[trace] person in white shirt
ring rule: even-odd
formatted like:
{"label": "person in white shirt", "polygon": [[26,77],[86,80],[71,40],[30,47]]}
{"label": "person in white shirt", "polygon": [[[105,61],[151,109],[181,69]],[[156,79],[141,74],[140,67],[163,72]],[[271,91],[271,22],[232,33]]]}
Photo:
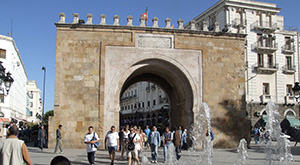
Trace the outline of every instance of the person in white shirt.
{"label": "person in white shirt", "polygon": [[112,126],[111,129],[112,130],[108,132],[105,137],[105,149],[108,149],[110,160],[111,158],[111,164],[113,164],[115,159],[115,152],[118,151],[119,145],[119,137],[118,132],[115,131],[115,126]]}
{"label": "person in white shirt", "polygon": [[125,151],[127,151],[128,138],[129,132],[130,134],[129,130],[129,126],[127,125],[126,124],[125,130],[123,132],[122,149],[121,156],[120,160],[123,160],[123,156]]}
{"label": "person in white shirt", "polygon": [[[87,148],[87,152],[88,160],[91,165],[94,165],[95,157],[95,153],[97,150],[97,149],[94,144],[99,141],[99,136],[98,138],[97,132],[96,134],[93,130],[93,126],[90,126],[88,129],[89,132],[84,136],[84,143],[86,144]],[[92,140],[93,138],[94,136],[96,140]]]}
{"label": "person in white shirt", "polygon": [[[141,140],[140,136],[136,133],[135,132],[134,128],[130,128],[130,134],[128,136],[128,143],[132,142],[133,144],[134,142],[134,150],[129,150],[127,151],[128,157],[128,165],[131,165],[131,161],[133,157],[136,161],[137,161],[138,165],[140,165],[140,162],[138,156],[138,152],[141,148],[140,144]],[[136,162],[135,163],[136,165]]]}

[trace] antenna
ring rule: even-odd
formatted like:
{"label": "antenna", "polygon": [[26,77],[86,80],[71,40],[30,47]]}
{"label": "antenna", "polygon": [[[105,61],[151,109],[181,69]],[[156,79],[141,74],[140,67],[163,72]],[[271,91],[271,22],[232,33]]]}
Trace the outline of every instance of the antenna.
{"label": "antenna", "polygon": [[12,37],[13,27],[13,20],[11,18],[11,30],[9,34],[8,32],[9,37]]}

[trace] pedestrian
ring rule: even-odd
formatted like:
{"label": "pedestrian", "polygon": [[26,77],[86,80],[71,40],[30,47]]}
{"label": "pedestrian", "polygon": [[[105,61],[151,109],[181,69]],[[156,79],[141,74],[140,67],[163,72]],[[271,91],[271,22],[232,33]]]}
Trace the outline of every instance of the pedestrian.
{"label": "pedestrian", "polygon": [[176,132],[175,130],[174,141],[176,156],[177,160],[179,160],[181,156],[179,155],[181,142],[180,130],[181,126],[178,126]]}
{"label": "pedestrian", "polygon": [[253,131],[254,133],[253,132],[255,143],[256,144],[258,144],[260,135],[259,132],[259,131],[258,127],[255,127]]}
{"label": "pedestrian", "polygon": [[128,138],[128,134],[130,133],[129,129],[129,125],[127,125],[126,124],[125,129],[123,132],[123,138],[122,142],[121,146],[122,144],[121,156],[120,160],[122,161],[123,160],[123,156],[125,151],[127,152]]}
{"label": "pedestrian", "polygon": [[87,154],[88,160],[90,164],[90,165],[94,165],[95,159],[95,153],[97,150],[97,149],[94,144],[99,141],[99,137],[98,137],[97,133],[95,133],[93,129],[94,129],[93,126],[90,126],[88,129],[89,132],[84,136],[84,143],[86,144],[87,148]]}
{"label": "pedestrian", "polygon": [[115,156],[115,152],[118,151],[119,145],[119,137],[118,132],[115,131],[115,126],[112,126],[110,131],[106,134],[105,139],[105,149],[108,149],[110,160],[111,158],[111,164],[114,164]]}
{"label": "pedestrian", "polygon": [[124,129],[122,129],[118,132],[119,138],[119,145],[120,143],[119,151],[122,151],[123,146],[122,148],[123,140],[123,135]]}
{"label": "pedestrian", "polygon": [[187,150],[188,146],[187,145],[187,137],[188,139],[187,133],[187,129],[184,129],[183,133],[182,134],[182,140],[183,144],[182,145],[182,149]]}
{"label": "pedestrian", "polygon": [[18,127],[16,126],[11,126],[8,131],[8,135],[6,139],[1,140],[0,145],[0,149],[1,153],[0,158],[0,164],[3,165],[20,165],[22,164],[31,165],[31,163],[29,153],[24,141],[18,139],[17,136],[19,132]]}
{"label": "pedestrian", "polygon": [[6,124],[3,124],[3,128],[1,130],[1,135],[0,135],[2,138],[6,138],[7,134],[7,131]]}
{"label": "pedestrian", "polygon": [[144,131],[147,136],[148,138],[149,136],[149,135],[151,131],[152,130],[150,130],[148,125],[147,124],[144,130]]}
{"label": "pedestrian", "polygon": [[134,145],[134,146],[133,150],[132,148],[128,148],[127,154],[128,156],[128,165],[132,165],[131,164],[132,159],[133,157],[136,162],[134,164],[138,163],[138,165],[140,165],[140,162],[138,157],[138,153],[141,147],[140,145],[141,141],[141,139],[137,132],[133,129],[135,128],[130,128],[130,134],[128,136],[128,146],[133,145]]}
{"label": "pedestrian", "polygon": [[142,141],[141,139],[141,146],[143,152],[143,146],[146,146],[147,140],[147,136],[142,129],[140,129],[140,133]]}
{"label": "pedestrian", "polygon": [[300,130],[298,130],[296,136],[297,134],[297,138],[294,145],[295,147],[299,141],[300,143]]}
{"label": "pedestrian", "polygon": [[56,145],[54,153],[57,154],[58,147],[60,149],[60,153],[63,154],[64,153],[62,149],[62,145],[61,141],[62,137],[61,133],[62,125],[59,125],[57,130],[56,131]]}
{"label": "pedestrian", "polygon": [[172,143],[173,139],[173,134],[170,132],[169,127],[166,127],[162,137],[163,144],[164,160],[164,164],[167,160],[167,151],[169,147]]}
{"label": "pedestrian", "polygon": [[38,133],[38,140],[40,143],[39,142],[39,146],[41,150],[42,152],[45,144],[45,141],[47,137],[46,136],[46,132],[43,125],[41,125],[41,126]]}
{"label": "pedestrian", "polygon": [[179,149],[179,153],[181,153],[182,139],[182,132],[183,134],[182,130],[182,126],[180,125],[179,124],[178,128],[180,139],[180,145],[178,151]]}
{"label": "pedestrian", "polygon": [[153,126],[152,128],[152,132],[150,132],[148,140],[148,149],[150,145],[152,160],[151,162],[153,163],[157,163],[158,157],[157,151],[159,146],[160,146],[161,143],[160,134],[157,130],[156,126]]}

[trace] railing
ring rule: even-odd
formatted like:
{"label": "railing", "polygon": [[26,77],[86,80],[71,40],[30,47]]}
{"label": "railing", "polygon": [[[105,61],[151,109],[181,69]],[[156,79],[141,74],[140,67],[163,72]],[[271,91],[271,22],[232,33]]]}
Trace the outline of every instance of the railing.
{"label": "railing", "polygon": [[276,30],[277,28],[277,23],[272,23],[267,21],[259,22],[261,21],[257,21],[252,24],[251,25],[251,29],[265,29]]}
{"label": "railing", "polygon": [[253,44],[251,46],[252,49],[256,49],[258,51],[265,51],[263,52],[267,51],[271,51],[272,52],[277,50],[278,44],[274,42],[266,41],[264,42],[256,42]]}
{"label": "railing", "polygon": [[256,68],[257,72],[260,73],[266,73],[268,74],[276,72],[278,70],[279,66],[278,64],[274,65],[275,64],[266,64],[268,65],[262,64],[258,64]]}
{"label": "railing", "polygon": [[296,69],[296,65],[285,65],[283,69],[284,73],[289,74],[291,74],[295,73]]}
{"label": "railing", "polygon": [[281,48],[283,53],[294,53],[295,51],[295,46],[293,45],[283,45]]}
{"label": "railing", "polygon": [[235,27],[241,26],[245,26],[244,20],[243,22],[240,18],[235,18],[232,22]]}
{"label": "railing", "polygon": [[284,31],[298,31],[298,28],[296,27],[288,26],[284,26]]}

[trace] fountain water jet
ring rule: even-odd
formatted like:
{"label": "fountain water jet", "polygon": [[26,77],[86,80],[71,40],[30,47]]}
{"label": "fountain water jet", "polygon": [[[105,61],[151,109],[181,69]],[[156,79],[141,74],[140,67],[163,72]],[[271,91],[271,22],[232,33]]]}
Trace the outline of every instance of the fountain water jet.
{"label": "fountain water jet", "polygon": [[242,165],[246,164],[246,159],[249,157],[247,151],[247,141],[243,138],[242,140],[241,138],[239,145],[237,149],[238,155],[238,159],[236,163],[234,164],[237,165]]}

